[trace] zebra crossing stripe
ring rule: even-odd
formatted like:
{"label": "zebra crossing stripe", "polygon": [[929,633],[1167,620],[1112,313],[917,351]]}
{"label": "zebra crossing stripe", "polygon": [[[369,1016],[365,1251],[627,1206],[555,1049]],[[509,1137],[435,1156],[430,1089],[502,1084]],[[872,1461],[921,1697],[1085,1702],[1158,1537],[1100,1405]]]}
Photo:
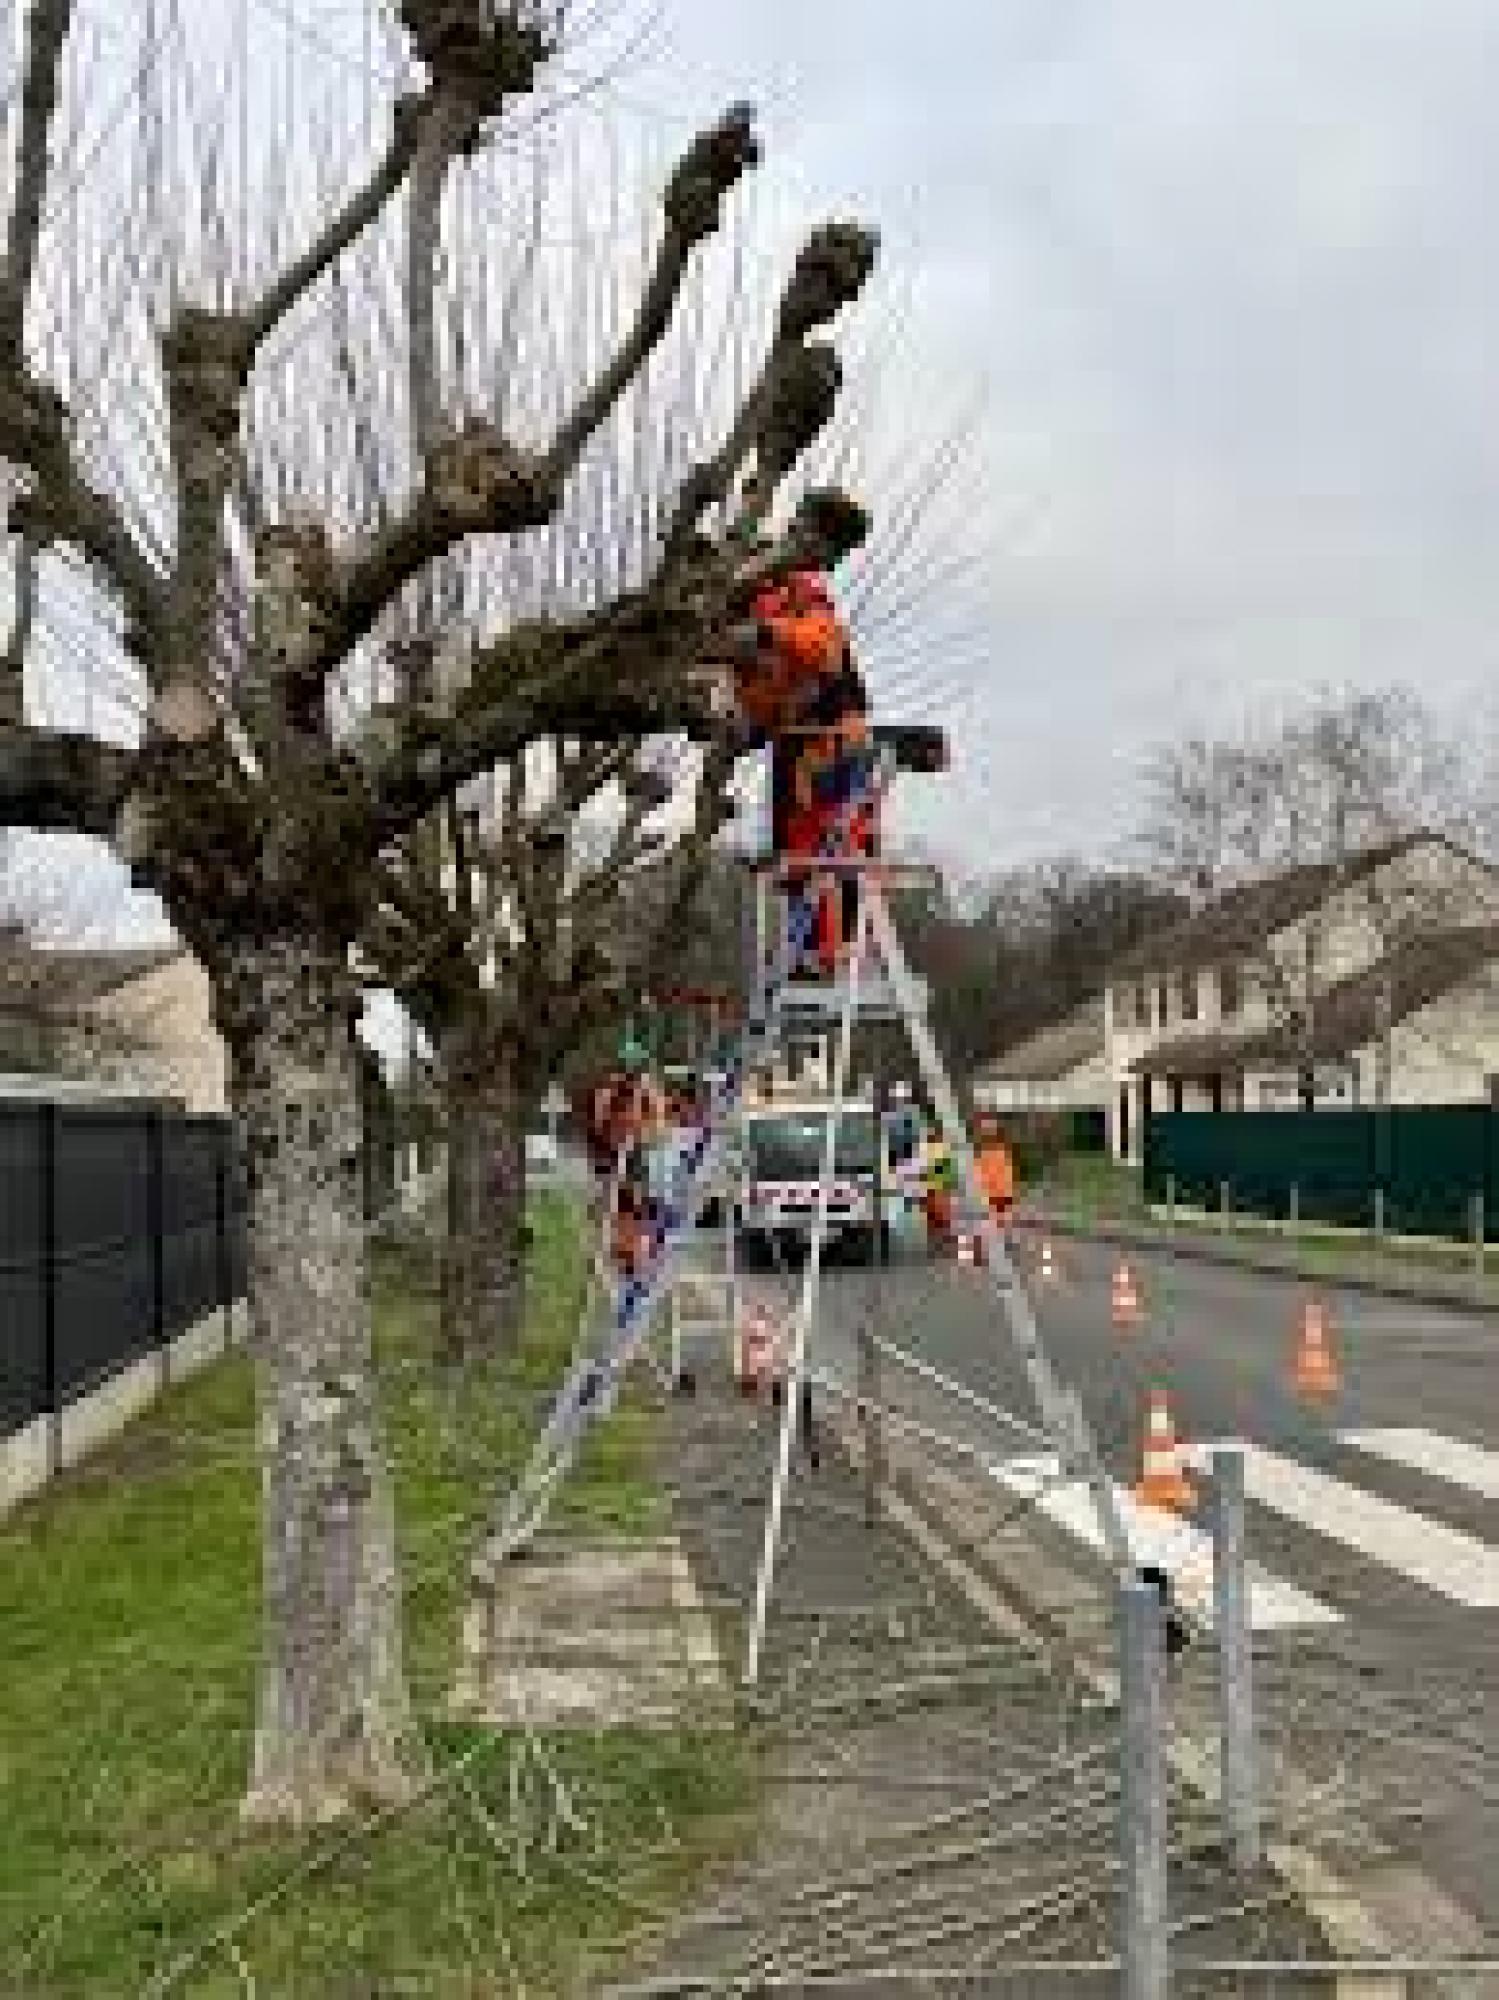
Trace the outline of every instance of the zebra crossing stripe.
{"label": "zebra crossing stripe", "polygon": [[1449,1484],[1456,1485],[1489,1500],[1499,1500],[1499,1453],[1418,1427],[1341,1431],[1339,1441],[1362,1453],[1385,1460]]}
{"label": "zebra crossing stripe", "polygon": [[[1139,1504],[1128,1489],[1115,1485],[1115,1499],[1135,1560],[1160,1566],[1172,1577],[1175,1600],[1187,1614],[1210,1629],[1215,1623],[1211,1536],[1184,1519]],[[1058,1484],[1059,1461],[1055,1455],[1044,1454],[991,1461],[989,1472],[1006,1491],[1035,1504],[1039,1513],[1095,1552],[1104,1550],[1095,1504],[1081,1480]],[[1277,1576],[1258,1563],[1248,1563],[1250,1623],[1256,1632],[1342,1623],[1342,1615],[1335,1608]]]}
{"label": "zebra crossing stripe", "polygon": [[[1242,1444],[1248,1499],[1459,1605],[1474,1609],[1499,1609],[1499,1550],[1443,1523],[1255,1444]],[[1204,1462],[1211,1446],[1201,1446],[1190,1454],[1194,1463]]]}

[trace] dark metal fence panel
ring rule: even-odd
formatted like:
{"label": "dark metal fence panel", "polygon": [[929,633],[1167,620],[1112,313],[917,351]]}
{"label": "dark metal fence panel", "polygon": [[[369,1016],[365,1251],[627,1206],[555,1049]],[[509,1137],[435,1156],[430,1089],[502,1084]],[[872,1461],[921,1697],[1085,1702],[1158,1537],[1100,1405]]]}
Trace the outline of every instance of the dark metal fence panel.
{"label": "dark metal fence panel", "polygon": [[1484,1105],[1401,1108],[1386,1114],[1374,1114],[1377,1124],[1389,1123],[1380,1177],[1386,1193],[1386,1226],[1396,1232],[1461,1238],[1471,1231],[1473,1194],[1485,1190],[1492,1115]]}
{"label": "dark metal fence panel", "polygon": [[162,1151],[163,1301],[165,1337],[171,1340],[221,1303],[218,1246],[217,1160],[222,1143],[220,1126],[202,1121],[176,1118],[164,1122]]}
{"label": "dark metal fence panel", "polygon": [[47,1408],[46,1295],[42,1255],[43,1209],[42,1146],[43,1107],[0,1103],[0,1438],[24,1428]]}
{"label": "dark metal fence panel", "polygon": [[248,1290],[248,1245],[249,1199],[247,1158],[243,1135],[238,1126],[225,1126],[227,1213],[227,1243],[231,1299],[244,1297]]}
{"label": "dark metal fence panel", "polygon": [[1301,1220],[1368,1229],[1375,1219],[1375,1189],[1383,1189],[1385,1225],[1390,1231],[1462,1238],[1472,1229],[1472,1196],[1483,1191],[1489,1232],[1499,1234],[1499,1121],[1487,1106],[1456,1105],[1310,1111],[1189,1112],[1152,1114],[1148,1124],[1143,1176],[1147,1198],[1162,1203],[1172,1181],[1178,1202],[1215,1209],[1226,1183],[1235,1212],[1284,1220],[1294,1186]]}
{"label": "dark metal fence panel", "polygon": [[66,1402],[153,1349],[157,1342],[153,1310],[153,1238],[150,1184],[150,1124],[141,1113],[69,1105],[58,1110],[56,1157],[57,1266],[55,1278],[59,1393]]}
{"label": "dark metal fence panel", "polygon": [[81,1395],[245,1292],[247,1204],[238,1136],[230,1122],[138,1107],[0,1102],[0,1437],[10,1434]]}

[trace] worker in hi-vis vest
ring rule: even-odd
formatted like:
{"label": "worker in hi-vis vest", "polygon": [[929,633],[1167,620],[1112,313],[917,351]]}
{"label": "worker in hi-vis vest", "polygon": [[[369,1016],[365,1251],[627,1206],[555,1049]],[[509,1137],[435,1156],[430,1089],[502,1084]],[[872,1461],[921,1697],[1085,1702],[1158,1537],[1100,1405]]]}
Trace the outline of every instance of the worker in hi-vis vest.
{"label": "worker in hi-vis vest", "polygon": [[1015,1180],[1013,1159],[996,1119],[990,1115],[978,1118],[975,1129],[975,1162],[981,1190],[996,1221],[1003,1222],[1012,1208],[1015,1195]]}

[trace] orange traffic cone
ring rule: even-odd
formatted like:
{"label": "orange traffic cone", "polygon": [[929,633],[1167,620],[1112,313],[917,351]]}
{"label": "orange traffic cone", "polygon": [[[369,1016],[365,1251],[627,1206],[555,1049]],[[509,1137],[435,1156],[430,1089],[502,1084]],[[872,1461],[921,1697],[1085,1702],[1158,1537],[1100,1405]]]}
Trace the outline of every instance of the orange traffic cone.
{"label": "orange traffic cone", "polygon": [[1303,1309],[1292,1369],[1292,1386],[1298,1394],[1313,1397],[1335,1394],[1341,1387],[1341,1379],[1330,1348],[1326,1309],[1317,1300],[1308,1300]]}
{"label": "orange traffic cone", "polygon": [[1111,1309],[1114,1326],[1121,1329],[1135,1329],[1143,1322],[1142,1306],[1135,1280],[1128,1264],[1122,1260],[1114,1274],[1111,1289]]}
{"label": "orange traffic cone", "polygon": [[1177,1438],[1169,1399],[1165,1392],[1153,1389],[1150,1396],[1142,1454],[1142,1474],[1135,1488],[1135,1497],[1142,1505],[1170,1511],[1188,1511],[1196,1505],[1196,1492],[1182,1470],[1180,1444]]}

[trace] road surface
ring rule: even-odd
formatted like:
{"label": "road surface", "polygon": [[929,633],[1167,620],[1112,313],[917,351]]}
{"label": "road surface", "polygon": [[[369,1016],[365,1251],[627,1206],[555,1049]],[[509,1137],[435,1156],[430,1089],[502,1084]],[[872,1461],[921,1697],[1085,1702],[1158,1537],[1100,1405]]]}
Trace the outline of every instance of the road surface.
{"label": "road surface", "polygon": [[[1499,1941],[1499,1323],[1335,1288],[1323,1290],[1342,1390],[1318,1407],[1296,1396],[1288,1378],[1305,1290],[1291,1281],[1147,1253],[1133,1260],[1145,1324],[1129,1333],[1112,1325],[1109,1290],[1118,1252],[1058,1238],[1059,1282],[1044,1286],[1034,1276],[1036,1239],[1023,1232],[1016,1241],[1048,1350],[1062,1378],[1078,1387],[1110,1472],[1125,1490],[1137,1477],[1147,1393],[1166,1390],[1187,1449],[1236,1440],[1246,1448],[1256,1652],[1267,1720],[1296,1732],[1309,1761],[1341,1788],[1348,1817],[1375,1810],[1386,1843],[1434,1878],[1459,1904],[1447,1927],[1458,1934],[1463,1910]],[[1034,1422],[1025,1380],[982,1272],[905,1258],[883,1276],[836,1265],[827,1273],[812,1364],[853,1385],[858,1331],[873,1312],[884,1336],[985,1400]],[[1089,1568],[1097,1531],[1078,1490],[1048,1483],[1045,1440],[1002,1426],[951,1396],[898,1373],[885,1362],[884,1390],[908,1412],[956,1441],[982,1454],[978,1474],[1038,1503],[1049,1533]],[[1193,1606],[1211,1616],[1209,1544],[1199,1528],[1132,1513],[1140,1553],[1167,1563]],[[1475,1945],[1471,1926],[1450,1947]]]}

